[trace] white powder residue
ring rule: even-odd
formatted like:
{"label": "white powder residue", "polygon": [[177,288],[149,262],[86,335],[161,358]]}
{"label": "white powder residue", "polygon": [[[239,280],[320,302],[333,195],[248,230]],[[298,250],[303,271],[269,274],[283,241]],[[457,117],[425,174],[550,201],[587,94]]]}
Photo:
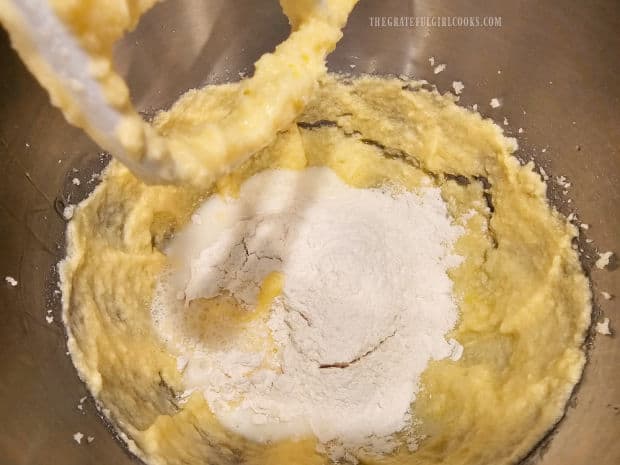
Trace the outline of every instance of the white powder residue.
{"label": "white powder residue", "polygon": [[501,104],[498,98],[492,98],[490,102],[490,106],[493,108],[497,108],[501,106]]}
{"label": "white powder residue", "polygon": [[[412,425],[410,407],[416,396],[420,376],[430,360],[459,359],[464,348],[455,340],[444,338],[457,322],[457,307],[446,271],[462,261],[450,251],[464,229],[452,223],[437,187],[422,187],[417,193],[380,189],[357,189],[347,186],[328,168],[313,168],[302,171],[264,171],[244,183],[237,201],[212,197],[195,213],[202,218],[202,225],[194,222],[176,236],[167,253],[177,263],[191,262],[190,269],[174,270],[160,281],[152,313],[161,337],[176,350],[187,390],[202,392],[216,416],[227,427],[252,440],[264,442],[315,435],[335,457],[361,448],[377,453],[389,452],[396,446],[391,435]],[[269,273],[276,271],[284,275],[283,293],[274,300],[269,315],[248,325],[238,334],[216,335],[206,341],[184,333],[182,328],[195,299],[231,295],[249,312],[255,306],[260,285]],[[179,290],[184,290],[185,302],[175,299]]]}
{"label": "white powder residue", "polygon": [[599,258],[596,260],[595,265],[598,269],[603,269],[607,267],[609,265],[611,257],[613,256],[613,252],[609,251],[607,252],[599,253]]}
{"label": "white powder residue", "polygon": [[[555,182],[562,187],[563,187],[566,189],[570,188],[571,187],[571,183],[569,182],[565,176],[558,176],[555,178]],[[542,150],[545,151],[545,149]]]}
{"label": "white powder residue", "polygon": [[454,90],[457,95],[460,95],[463,90],[465,86],[464,85],[461,81],[453,81],[452,86]]}
{"label": "white powder residue", "polygon": [[18,285],[18,281],[14,278],[11,276],[6,276],[5,279],[6,283],[13,287],[15,287]]}
{"label": "white powder residue", "polygon": [[73,436],[73,439],[79,444],[81,444],[82,439],[84,438],[84,434],[80,432],[76,432]]}
{"label": "white powder residue", "polygon": [[99,174],[101,173],[93,173],[90,178],[87,182],[89,184],[90,184],[99,179],[101,175]]}
{"label": "white powder residue", "polygon": [[452,338],[447,341],[448,342],[451,348],[451,352],[449,358],[453,361],[458,361],[462,357],[464,350],[463,346],[456,340]]}
{"label": "white powder residue", "polygon": [[67,221],[71,219],[72,219],[73,216],[75,211],[75,205],[69,205],[65,207],[63,211],[63,216]]}
{"label": "white powder residue", "polygon": [[438,74],[442,72],[446,69],[446,64],[438,64],[434,69],[434,74]]}
{"label": "white powder residue", "polygon": [[595,328],[597,332],[598,333],[602,335],[610,335],[612,334],[609,326],[610,324],[610,319],[607,317],[605,317],[602,322],[597,322]]}
{"label": "white powder residue", "polygon": [[608,292],[604,291],[601,291],[601,293],[602,297],[606,300],[611,300],[613,296]]}

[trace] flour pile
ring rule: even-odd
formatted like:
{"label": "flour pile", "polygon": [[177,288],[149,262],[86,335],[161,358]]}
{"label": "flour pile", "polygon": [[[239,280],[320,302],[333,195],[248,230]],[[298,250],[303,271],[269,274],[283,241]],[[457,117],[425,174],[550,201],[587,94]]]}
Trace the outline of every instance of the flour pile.
{"label": "flour pile", "polygon": [[[426,187],[414,192],[402,192],[391,188],[357,189],[346,185],[328,168],[312,168],[301,171],[265,171],[244,182],[238,199],[209,198],[194,215],[193,223],[175,237],[167,252],[173,263],[183,264],[160,278],[152,312],[160,335],[177,354],[188,392],[201,391],[218,419],[230,429],[250,439],[262,442],[314,435],[334,456],[359,448],[378,453],[393,450],[392,435],[411,426],[410,404],[415,400],[420,376],[430,360],[460,357],[462,346],[444,336],[456,325],[458,314],[447,270],[461,262],[450,250],[464,230],[451,222],[438,188]],[[269,301],[267,312],[257,312],[271,278],[280,276],[282,284]],[[224,313],[221,308],[232,308],[231,301],[238,310]],[[197,329],[197,320],[205,323]]]}

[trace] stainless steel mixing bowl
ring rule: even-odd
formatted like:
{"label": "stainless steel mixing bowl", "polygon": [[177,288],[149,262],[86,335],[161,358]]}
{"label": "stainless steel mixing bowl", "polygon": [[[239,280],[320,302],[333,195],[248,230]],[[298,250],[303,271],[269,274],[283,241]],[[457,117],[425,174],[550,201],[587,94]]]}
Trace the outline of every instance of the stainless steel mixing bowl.
{"label": "stainless steel mixing bowl", "polygon": [[[335,71],[407,74],[435,82],[441,91],[449,90],[454,79],[466,84],[460,101],[467,106],[477,103],[480,111],[500,122],[507,118],[506,132],[519,137],[521,159],[535,159],[551,176],[565,175],[572,185],[567,196],[555,182],[549,182],[551,199],[563,213],[578,212],[580,221],[591,225],[585,236],[594,240],[590,245],[582,239],[585,269],[591,274],[598,320],[601,312],[611,318],[612,329],[620,327],[619,300],[602,300],[600,290],[620,296],[619,271],[593,269],[595,249],[620,251],[620,109],[620,6],[617,0],[570,1],[402,0],[361,0],[349,22],[342,41],[330,59],[330,68]],[[136,463],[98,417],[92,398],[78,404],[87,393],[67,357],[53,266],[63,255],[64,205],[82,200],[97,182],[90,177],[106,163],[96,146],[78,130],[69,126],[13,53],[3,32],[0,36],[0,279],[0,465],[120,465]],[[118,48],[118,64],[127,76],[136,105],[147,113],[170,105],[185,89],[208,83],[239,79],[238,72],[249,71],[254,60],[286,36],[288,27],[275,0],[169,0],[156,6]],[[562,423],[527,460],[546,465],[620,464],[620,338],[599,336],[590,339],[589,364]],[[501,17],[501,27],[372,27],[370,17],[422,17],[431,16]],[[95,438],[79,445],[71,438],[76,431]],[[428,59],[447,64],[445,71],[435,75]],[[20,282],[16,288],[4,282],[4,276],[13,276]],[[496,96],[503,104],[495,110],[488,103]],[[45,315],[55,318],[49,325]]]}

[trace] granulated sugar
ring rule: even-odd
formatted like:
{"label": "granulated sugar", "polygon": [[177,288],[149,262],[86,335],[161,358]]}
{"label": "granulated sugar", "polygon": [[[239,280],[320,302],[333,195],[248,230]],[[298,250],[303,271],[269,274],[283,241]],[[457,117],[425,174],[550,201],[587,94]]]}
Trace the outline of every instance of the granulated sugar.
{"label": "granulated sugar", "polygon": [[[174,263],[192,263],[189,267],[172,270],[161,279],[152,312],[160,334],[177,354],[188,391],[201,391],[223,425],[254,441],[266,441],[315,435],[334,457],[361,448],[375,452],[389,452],[394,446],[391,436],[412,424],[410,408],[418,390],[419,378],[430,360],[461,357],[462,347],[455,341],[444,338],[457,322],[457,311],[447,270],[461,262],[450,250],[463,230],[451,222],[438,188],[425,187],[416,192],[402,192],[391,188],[357,189],[346,185],[328,168],[313,168],[302,171],[264,171],[244,183],[238,199],[211,198],[195,213],[192,223],[173,240],[168,253]],[[266,317],[252,320],[235,336],[198,337],[184,333],[194,300],[224,295],[233,297],[248,313],[255,309],[262,282],[275,271],[283,275],[282,293],[275,298]]]}

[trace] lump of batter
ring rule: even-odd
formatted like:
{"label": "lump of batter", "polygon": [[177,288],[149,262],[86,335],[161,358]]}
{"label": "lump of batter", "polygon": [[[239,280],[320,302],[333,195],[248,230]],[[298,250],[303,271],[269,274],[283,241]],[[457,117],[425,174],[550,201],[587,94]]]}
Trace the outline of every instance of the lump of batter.
{"label": "lump of batter", "polygon": [[[455,105],[451,98],[397,79],[365,78],[347,81],[328,75],[296,123],[280,134],[272,143],[213,186],[201,189],[184,186],[146,186],[115,161],[107,168],[102,184],[77,208],[68,229],[68,256],[62,266],[64,315],[72,358],[82,378],[133,450],[148,463],[175,464],[231,463],[268,464],[327,464],[331,460],[314,433],[262,442],[224,423],[201,390],[189,388],[180,354],[161,337],[161,321],[154,321],[151,309],[157,283],[171,267],[179,266],[168,248],[171,239],[190,224],[197,207],[217,195],[228,198],[243,197],[244,182],[267,169],[295,170],[330,169],[350,188],[368,189],[392,186],[410,194],[430,187],[438,190],[455,227],[463,228],[451,248],[463,260],[447,270],[459,314],[455,327],[445,335],[464,346],[458,362],[446,357],[429,362],[419,379],[418,392],[409,410],[413,420],[407,428],[390,436],[394,446],[384,453],[370,447],[346,450],[341,460],[371,464],[511,464],[522,458],[559,419],[584,366],[583,338],[590,321],[590,291],[571,242],[577,230],[546,203],[545,185],[529,164],[522,167],[514,156],[515,140],[504,137],[500,128],[480,115]],[[199,291],[188,300],[186,337],[204,342],[209,334],[251,334],[252,321],[270,316],[286,285],[286,270],[275,267],[260,285],[257,299],[242,307],[230,292],[221,292],[214,302],[213,292]],[[193,217],[193,224],[204,220],[201,215]]]}

